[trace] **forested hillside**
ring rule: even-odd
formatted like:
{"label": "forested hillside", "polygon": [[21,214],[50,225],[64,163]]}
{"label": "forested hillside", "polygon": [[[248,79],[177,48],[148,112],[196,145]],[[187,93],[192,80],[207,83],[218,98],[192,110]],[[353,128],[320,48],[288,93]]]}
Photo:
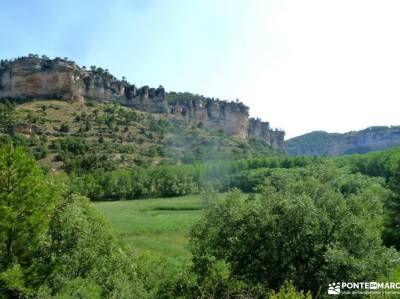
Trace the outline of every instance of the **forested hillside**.
{"label": "forested hillside", "polygon": [[104,104],[96,102],[79,103],[54,100],[36,100],[17,105],[13,102],[3,101],[0,105],[3,117],[1,127],[1,137],[3,141],[10,138],[19,144],[28,146],[37,159],[45,166],[55,171],[75,172],[79,173],[97,169],[110,170],[128,168],[134,166],[169,165],[234,159],[258,156],[280,155],[279,151],[274,150],[267,144],[261,140],[253,139],[248,140],[229,135],[222,131],[204,129],[199,122],[189,122],[172,116],[148,113],[121,106],[116,103],[108,103]]}

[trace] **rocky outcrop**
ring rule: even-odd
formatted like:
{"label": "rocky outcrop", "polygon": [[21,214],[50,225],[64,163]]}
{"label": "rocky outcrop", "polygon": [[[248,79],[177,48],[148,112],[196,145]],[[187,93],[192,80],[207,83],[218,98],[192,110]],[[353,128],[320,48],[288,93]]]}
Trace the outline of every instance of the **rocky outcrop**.
{"label": "rocky outcrop", "polygon": [[274,148],[276,149],[280,149],[284,147],[284,140],[285,132],[278,130],[274,130],[270,128],[269,122],[264,122],[259,119],[251,118],[250,117],[248,129],[248,134],[249,138],[254,138],[264,140]]}
{"label": "rocky outcrop", "polygon": [[179,101],[167,101],[167,96],[163,87],[153,88],[145,86],[139,88],[129,83],[125,80],[118,80],[107,71],[100,68],[93,67],[89,70],[80,67],[74,62],[59,58],[51,59],[44,56],[31,55],[10,61],[2,60],[0,64],[0,98],[23,99],[41,98],[70,100],[80,102],[87,100],[117,102],[129,107],[152,113],[166,113],[195,122],[207,129],[221,130],[241,138],[257,138],[263,140],[276,149],[282,149],[284,141],[284,132],[270,129],[269,124],[258,120],[249,119],[249,108],[240,102],[227,102],[183,93]]}
{"label": "rocky outcrop", "polygon": [[210,99],[211,98],[197,99],[191,100],[189,97],[186,101],[179,103],[170,103],[170,113],[186,119],[197,122],[205,128],[218,130],[222,130],[232,135],[235,135],[242,138],[247,138],[248,116],[248,107],[240,103],[234,103]]}
{"label": "rocky outcrop", "polygon": [[146,86],[139,88],[125,81],[121,81],[102,69],[98,68],[89,71],[78,66],[73,62],[64,59],[58,58],[52,60],[40,58],[32,55],[32,56],[20,58],[13,61],[2,61],[0,68],[0,98],[24,99],[37,98],[47,98],[83,101],[82,99],[105,101],[117,101],[124,105],[149,112],[156,113],[164,113],[168,112],[164,88],[161,86],[157,89]]}
{"label": "rocky outcrop", "polygon": [[291,155],[325,156],[332,156],[348,154],[360,154],[377,150],[383,150],[395,146],[400,146],[400,126],[384,127],[386,126],[380,126],[376,127],[372,127],[359,131],[354,131],[342,134],[319,131],[313,132],[288,140],[286,144],[286,151]]}

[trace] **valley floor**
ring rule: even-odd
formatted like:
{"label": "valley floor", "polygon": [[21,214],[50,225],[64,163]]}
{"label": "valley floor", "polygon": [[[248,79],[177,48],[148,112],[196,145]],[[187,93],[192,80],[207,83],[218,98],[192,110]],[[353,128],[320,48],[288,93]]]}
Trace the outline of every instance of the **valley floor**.
{"label": "valley floor", "polygon": [[188,247],[188,242],[187,235],[191,226],[200,219],[202,212],[202,203],[200,195],[192,195],[180,197],[133,200],[120,201],[98,202],[94,205],[105,215],[117,237],[127,242],[133,249],[139,253],[147,251],[169,257],[177,258],[178,257],[188,258],[190,254]]}

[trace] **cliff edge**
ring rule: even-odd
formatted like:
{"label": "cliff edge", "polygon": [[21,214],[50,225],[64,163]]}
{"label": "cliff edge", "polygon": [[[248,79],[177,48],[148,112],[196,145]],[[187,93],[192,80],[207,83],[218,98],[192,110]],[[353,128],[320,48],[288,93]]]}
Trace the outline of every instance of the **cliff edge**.
{"label": "cliff edge", "polygon": [[60,58],[50,59],[46,56],[30,55],[15,60],[0,60],[0,99],[58,99],[83,102],[89,100],[108,102],[118,102],[125,106],[151,113],[165,113],[196,122],[208,129],[221,130],[229,134],[242,138],[256,138],[264,141],[275,149],[282,149],[284,144],[284,132],[270,129],[268,122],[249,118],[249,108],[240,102],[228,102],[184,93],[180,94],[179,100],[167,100],[167,93],[163,87],[153,88],[148,86],[138,87],[124,80],[119,80],[107,71],[101,68],[93,67],[89,70],[84,67],[79,67],[75,62]]}

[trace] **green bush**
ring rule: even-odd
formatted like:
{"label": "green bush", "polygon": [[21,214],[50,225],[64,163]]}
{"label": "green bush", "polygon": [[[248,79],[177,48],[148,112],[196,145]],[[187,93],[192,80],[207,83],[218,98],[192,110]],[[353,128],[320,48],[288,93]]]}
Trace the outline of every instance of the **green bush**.
{"label": "green bush", "polygon": [[316,296],[326,292],[327,284],[332,281],[365,281],[389,275],[395,265],[398,257],[394,250],[383,247],[381,239],[384,220],[383,200],[389,193],[382,185],[382,181],[360,175],[351,175],[327,164],[321,166],[304,169],[285,170],[281,169],[276,170],[266,179],[261,196],[251,196],[246,200],[237,192],[232,193],[223,203],[215,203],[207,212],[204,220],[192,229],[191,237],[194,271],[206,279],[214,261],[222,260],[230,265],[232,275],[254,287],[262,286],[266,295],[268,290],[277,290],[283,286],[286,281],[292,281],[295,287],[311,292]]}
{"label": "green bush", "polygon": [[285,284],[278,292],[273,291],[269,294],[268,299],[312,299],[311,293],[309,291],[306,295],[302,292],[297,292],[293,285],[289,284]]}
{"label": "green bush", "polygon": [[62,123],[59,130],[61,132],[69,132],[70,128],[68,124],[64,123]]}
{"label": "green bush", "polygon": [[0,148],[0,298],[145,298],[146,294],[137,275],[137,267],[133,259],[114,239],[104,219],[85,197],[77,195],[61,196],[59,189],[46,178],[36,162],[21,148],[6,145]]}
{"label": "green bush", "polygon": [[44,144],[39,144],[39,145],[33,148],[33,154],[36,160],[44,159],[46,156],[48,152],[48,150],[47,146],[43,145]]}
{"label": "green bush", "polygon": [[42,245],[38,259],[45,268],[40,271],[49,272],[45,279],[45,287],[50,290],[53,295],[59,292],[72,291],[70,282],[83,279],[93,286],[94,290],[100,292],[102,298],[143,298],[144,292],[141,283],[137,277],[136,265],[132,257],[128,256],[114,240],[104,219],[85,197],[73,195],[59,202],[54,211],[54,215],[51,220],[47,236]]}

